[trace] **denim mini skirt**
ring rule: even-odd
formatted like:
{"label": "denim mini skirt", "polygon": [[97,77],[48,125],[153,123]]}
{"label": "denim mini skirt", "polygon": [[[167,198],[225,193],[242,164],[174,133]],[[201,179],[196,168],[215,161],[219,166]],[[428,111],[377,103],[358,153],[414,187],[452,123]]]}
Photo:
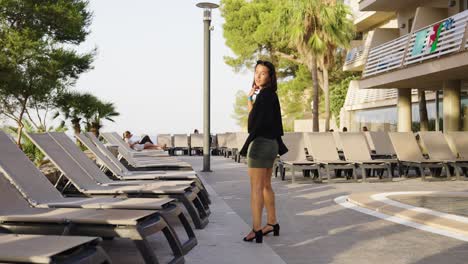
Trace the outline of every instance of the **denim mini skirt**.
{"label": "denim mini skirt", "polygon": [[276,139],[270,139],[262,137],[256,137],[250,144],[248,148],[247,155],[247,163],[249,168],[272,168],[274,162],[277,157],[278,153],[278,144]]}

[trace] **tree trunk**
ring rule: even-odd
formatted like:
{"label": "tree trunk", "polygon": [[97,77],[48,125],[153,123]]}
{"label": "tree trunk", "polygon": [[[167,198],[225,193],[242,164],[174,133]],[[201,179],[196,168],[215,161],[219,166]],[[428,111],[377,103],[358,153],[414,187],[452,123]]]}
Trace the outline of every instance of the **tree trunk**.
{"label": "tree trunk", "polygon": [[[80,124],[81,118],[72,118],[71,121],[75,135],[77,135],[81,134],[81,126]],[[81,142],[79,140],[75,139],[76,141],[75,143],[81,148],[83,148],[83,146]]]}
{"label": "tree trunk", "polygon": [[23,123],[22,122],[24,114],[26,110],[27,99],[25,99],[21,107],[21,109],[17,123],[18,124],[17,133],[17,141],[16,143],[21,150],[22,148],[21,142],[22,136],[22,131],[24,127]]}
{"label": "tree trunk", "polygon": [[74,132],[75,134],[79,135],[81,133],[80,118],[75,118],[71,120],[73,126]]}
{"label": "tree trunk", "polygon": [[423,89],[418,89],[419,110],[420,122],[420,131],[428,131],[429,129],[428,117],[425,92]]}
{"label": "tree trunk", "polygon": [[91,132],[92,132],[98,139],[100,134],[99,132],[100,128],[100,124],[98,123],[93,122],[92,124],[91,122],[90,131]]}
{"label": "tree trunk", "polygon": [[311,64],[311,68],[310,68],[313,86],[313,93],[312,114],[312,131],[314,132],[318,132],[319,130],[319,114],[318,116],[319,110],[319,92],[318,75],[317,71],[318,71],[316,58],[312,55]]}
{"label": "tree trunk", "polygon": [[328,69],[325,65],[323,68],[323,84],[324,82],[323,88],[325,100],[325,118],[324,116],[325,122],[325,131],[329,131],[330,127],[330,99],[329,82]]}

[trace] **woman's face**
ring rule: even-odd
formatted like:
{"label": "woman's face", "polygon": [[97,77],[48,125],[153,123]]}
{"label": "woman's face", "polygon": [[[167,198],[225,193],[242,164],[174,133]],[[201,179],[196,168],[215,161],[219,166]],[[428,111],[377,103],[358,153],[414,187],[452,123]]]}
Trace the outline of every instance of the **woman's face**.
{"label": "woman's face", "polygon": [[256,66],[255,73],[255,84],[260,87],[264,87],[265,85],[269,83],[270,79],[269,73],[269,69],[265,66],[260,64]]}

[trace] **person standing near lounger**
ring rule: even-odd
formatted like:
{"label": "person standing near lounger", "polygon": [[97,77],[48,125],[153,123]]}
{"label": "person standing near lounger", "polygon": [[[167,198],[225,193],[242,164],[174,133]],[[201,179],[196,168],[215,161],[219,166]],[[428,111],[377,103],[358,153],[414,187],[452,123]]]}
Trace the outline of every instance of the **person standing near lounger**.
{"label": "person standing near lounger", "polygon": [[[279,236],[279,225],[276,218],[275,198],[271,183],[272,170],[273,164],[278,154],[282,155],[288,151],[281,138],[283,134],[283,130],[280,105],[277,93],[277,82],[275,68],[271,62],[258,60],[255,69],[255,74],[252,88],[248,96],[248,107],[249,111],[248,122],[248,129],[249,135],[243,147],[240,152],[241,155],[247,156],[248,166],[248,173],[250,177],[251,187],[251,205],[253,230],[243,239],[250,242],[254,240],[258,243],[262,243],[264,235],[273,232],[275,236]],[[262,229],[262,216],[263,206],[267,211],[267,224]],[[254,102],[253,96],[258,92]]]}

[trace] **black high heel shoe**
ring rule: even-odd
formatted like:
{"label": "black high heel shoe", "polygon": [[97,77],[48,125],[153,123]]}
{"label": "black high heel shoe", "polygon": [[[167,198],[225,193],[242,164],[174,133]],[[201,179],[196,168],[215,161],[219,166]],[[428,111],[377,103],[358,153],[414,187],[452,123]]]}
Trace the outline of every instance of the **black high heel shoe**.
{"label": "black high heel shoe", "polygon": [[255,238],[256,243],[262,243],[263,241],[263,234],[262,229],[261,229],[257,231],[256,232],[253,228],[252,231],[255,235],[255,236],[251,237],[253,238],[247,239],[248,234],[247,236],[243,238],[243,241],[250,242],[252,242]]}
{"label": "black high heel shoe", "polygon": [[264,236],[269,234],[269,233],[273,232],[274,237],[275,236],[279,236],[280,226],[278,223],[274,225],[270,224],[266,224],[269,226],[272,226],[273,228],[273,229],[268,231],[262,234],[264,235]]}

